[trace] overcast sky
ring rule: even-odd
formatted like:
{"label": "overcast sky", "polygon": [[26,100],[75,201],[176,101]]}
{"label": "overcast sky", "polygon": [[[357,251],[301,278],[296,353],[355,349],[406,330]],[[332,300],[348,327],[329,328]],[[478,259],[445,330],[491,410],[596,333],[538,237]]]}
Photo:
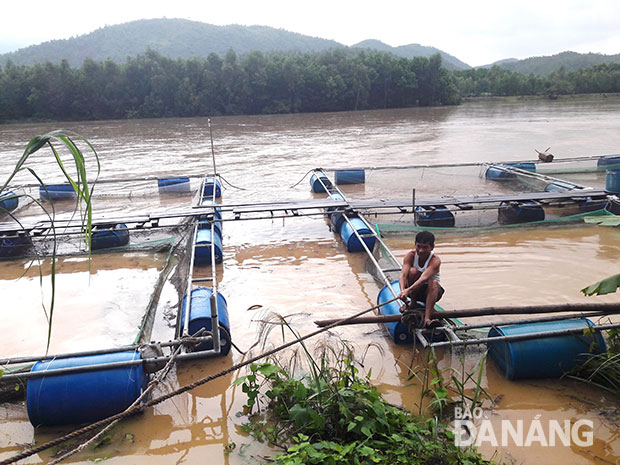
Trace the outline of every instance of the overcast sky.
{"label": "overcast sky", "polygon": [[88,33],[100,27],[146,18],[183,18],[219,25],[233,24],[270,26],[351,45],[366,39],[376,39],[393,46],[417,43],[438,48],[473,66],[486,64],[505,58],[526,58],[531,56],[552,55],[566,50],[612,54],[620,53],[620,0],[457,0],[388,0],[368,2],[364,0],[296,0],[148,0],[99,1],[49,0],[44,1],[2,0],[0,18],[0,53],[50,40],[67,38]]}

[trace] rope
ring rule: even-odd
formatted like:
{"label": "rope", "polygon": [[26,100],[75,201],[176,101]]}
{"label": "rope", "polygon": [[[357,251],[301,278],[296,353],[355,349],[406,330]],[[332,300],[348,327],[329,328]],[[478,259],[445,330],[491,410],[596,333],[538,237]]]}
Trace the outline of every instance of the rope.
{"label": "rope", "polygon": [[233,188],[240,190],[247,190],[247,189],[236,186],[232,184],[228,181],[220,174],[218,174],[219,178],[227,184]]}
{"label": "rope", "polygon": [[209,382],[233,372],[267,357],[271,356],[285,349],[329,330],[344,322],[348,322],[382,306],[398,300],[398,298],[393,299],[369,308],[319,329],[299,338],[293,340],[245,361],[232,366],[216,374],[201,379],[162,396],[140,404],[131,406],[126,410],[120,413],[91,424],[58,438],[30,449],[24,451],[0,462],[0,465],[8,465],[75,438],[83,434],[143,411],[148,407],[154,406],[171,398],[189,391]]}
{"label": "rope", "polygon": [[318,169],[312,169],[305,173],[303,177],[295,184],[291,186],[289,186],[289,188],[293,188],[300,184],[306,177],[309,173],[314,172],[312,171],[320,170],[320,168],[316,168]]}

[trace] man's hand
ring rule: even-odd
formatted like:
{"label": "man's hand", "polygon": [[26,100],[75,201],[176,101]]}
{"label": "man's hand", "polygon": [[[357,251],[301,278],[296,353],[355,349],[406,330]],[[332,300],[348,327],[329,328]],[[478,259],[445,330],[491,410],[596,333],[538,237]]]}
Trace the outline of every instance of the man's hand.
{"label": "man's hand", "polygon": [[402,291],[401,291],[399,295],[398,294],[398,298],[407,304],[408,302],[408,293],[406,289]]}

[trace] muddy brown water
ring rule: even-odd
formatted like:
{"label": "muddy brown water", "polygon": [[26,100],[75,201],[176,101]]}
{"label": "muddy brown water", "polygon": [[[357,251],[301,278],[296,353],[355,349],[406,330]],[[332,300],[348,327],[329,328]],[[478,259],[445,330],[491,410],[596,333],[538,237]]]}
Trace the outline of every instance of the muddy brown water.
{"label": "muddy brown water", "polygon": [[[403,165],[532,159],[536,149],[550,148],[557,158],[620,153],[619,97],[549,101],[475,102],[456,107],[325,114],[212,118],[217,169],[233,186],[224,190],[223,203],[238,203],[320,198],[310,192],[307,178],[291,189],[311,168]],[[311,332],[314,320],[344,316],[373,305],[380,287],[366,270],[365,255],[349,254],[322,217],[229,222],[224,225],[224,263],[217,268],[220,290],[228,302],[233,340],[244,351],[257,341],[258,322],[271,311],[288,316],[299,333]],[[529,305],[568,302],[618,302],[618,294],[587,299],[578,290],[617,271],[620,258],[620,229],[580,225],[539,228],[499,229],[438,233],[436,252],[442,257],[442,283],[447,291],[441,303],[447,309],[500,305]],[[155,463],[199,463],[244,464],[261,462],[272,450],[242,432],[244,394],[230,383],[245,372],[228,375],[159,405],[115,428],[110,445],[76,454],[68,463],[87,463],[100,457],[110,464]],[[145,307],[167,254],[134,251],[94,256],[89,266],[86,257],[64,257],[59,261],[58,291],[50,353],[132,343]],[[481,453],[513,463],[618,463],[620,456],[619,402],[607,393],[570,380],[529,380],[514,382],[505,380],[491,360],[485,360],[482,385],[491,396],[483,411],[499,434],[502,420],[530,422],[534,419],[576,422],[583,419],[593,421],[593,445],[544,446],[538,441],[528,447],[481,445]],[[0,127],[3,180],[31,137],[62,126],[89,138],[101,156],[101,180],[211,173],[211,147],[206,119],[179,119],[7,125]],[[26,261],[0,262],[0,291],[3,299],[1,356],[32,355],[45,352],[47,325],[42,305],[49,301],[49,260],[29,269]],[[369,170],[364,186],[343,186],[352,199],[409,198],[414,187],[418,196],[459,195],[512,191],[484,180],[478,167],[433,169]],[[421,402],[419,385],[409,380],[412,357],[411,347],[395,346],[378,325],[344,327],[331,332],[332,343],[340,338],[353,345],[387,399],[417,412]],[[166,210],[188,205],[192,196],[159,196],[152,181],[98,185],[95,200],[95,215],[114,215]],[[23,404],[5,404],[0,407],[0,459],[11,457],[26,445],[50,440],[71,428],[32,428]],[[180,364],[158,393],[162,393],[219,371],[244,359],[235,349],[227,358]],[[164,340],[173,337],[172,316],[178,299],[170,285],[165,286],[152,338]],[[443,370],[472,370],[482,354],[474,349],[463,358],[447,351],[438,353]],[[412,244],[412,234],[388,236],[386,242],[400,260]],[[61,179],[47,156],[36,155],[37,170],[50,181]],[[588,173],[573,178],[598,189],[604,185],[604,176]],[[23,463],[48,463],[52,451],[46,451]],[[19,212],[27,219],[39,218],[40,212],[31,206]],[[272,332],[270,343],[281,342],[279,330]],[[59,206],[59,214],[70,214],[71,204]],[[20,173],[15,184],[34,182]],[[39,285],[39,268],[45,280]]]}

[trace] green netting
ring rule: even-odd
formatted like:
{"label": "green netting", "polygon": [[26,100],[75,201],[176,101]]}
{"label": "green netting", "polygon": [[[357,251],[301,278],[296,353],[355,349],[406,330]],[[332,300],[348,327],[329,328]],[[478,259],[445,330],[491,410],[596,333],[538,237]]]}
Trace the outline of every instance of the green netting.
{"label": "green netting", "polygon": [[[585,217],[609,217],[607,216],[617,217],[614,214],[604,209],[599,210],[538,221],[516,224],[501,225],[497,224],[485,226],[455,227],[425,227],[419,226],[409,223],[375,223],[375,229],[377,233],[382,235],[389,234],[410,233],[424,230],[435,231],[452,231],[456,232],[463,231],[483,231],[488,230],[533,227],[558,224],[571,223],[577,223],[583,221]],[[588,222],[593,223],[596,221],[589,221]]]}

